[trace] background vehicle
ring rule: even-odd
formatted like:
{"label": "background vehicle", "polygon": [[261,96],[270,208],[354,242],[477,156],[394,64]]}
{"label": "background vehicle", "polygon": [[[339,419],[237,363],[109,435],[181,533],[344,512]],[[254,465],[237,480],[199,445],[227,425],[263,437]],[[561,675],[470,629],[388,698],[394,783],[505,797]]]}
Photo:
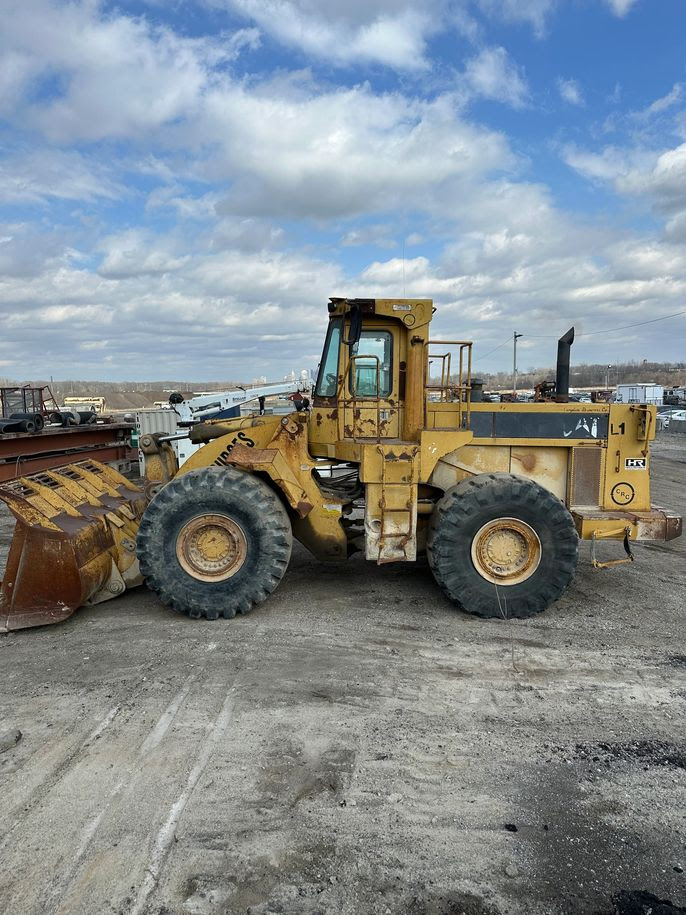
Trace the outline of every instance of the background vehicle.
{"label": "background vehicle", "polygon": [[682,420],[686,419],[686,410],[678,407],[663,407],[658,409],[656,420],[658,430],[663,429],[669,429],[671,419]]}

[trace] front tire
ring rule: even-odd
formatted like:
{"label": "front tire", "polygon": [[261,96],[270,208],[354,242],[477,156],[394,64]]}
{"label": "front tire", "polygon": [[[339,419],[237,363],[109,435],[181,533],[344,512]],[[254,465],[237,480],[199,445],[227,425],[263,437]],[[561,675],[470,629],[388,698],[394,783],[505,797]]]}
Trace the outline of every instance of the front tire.
{"label": "front tire", "polygon": [[233,468],[210,467],[192,471],[177,477],[161,489],[148,506],[141,521],[137,537],[137,552],[141,572],[148,586],[168,606],[193,618],[231,618],[263,601],[276,589],[288,566],[292,545],[292,530],[287,512],[276,494],[259,478]]}
{"label": "front tire", "polygon": [[563,503],[551,493],[533,481],[505,473],[479,475],[465,480],[448,490],[438,503],[431,520],[427,543],[428,561],[437,582],[447,596],[469,613],[483,617],[527,617],[545,610],[565,591],[574,576],[578,555],[578,536],[571,516]]}

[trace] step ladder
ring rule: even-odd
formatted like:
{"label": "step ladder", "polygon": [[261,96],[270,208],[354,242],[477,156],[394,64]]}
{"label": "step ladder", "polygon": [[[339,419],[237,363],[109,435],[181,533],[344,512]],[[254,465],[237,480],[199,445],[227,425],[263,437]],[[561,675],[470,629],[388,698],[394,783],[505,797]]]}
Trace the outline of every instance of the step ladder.
{"label": "step ladder", "polygon": [[380,483],[369,485],[367,495],[366,548],[367,559],[376,559],[378,564],[399,561],[412,561],[416,560],[417,498],[419,467],[419,447],[413,443],[394,442],[378,445],[376,449],[381,457],[380,471]]}

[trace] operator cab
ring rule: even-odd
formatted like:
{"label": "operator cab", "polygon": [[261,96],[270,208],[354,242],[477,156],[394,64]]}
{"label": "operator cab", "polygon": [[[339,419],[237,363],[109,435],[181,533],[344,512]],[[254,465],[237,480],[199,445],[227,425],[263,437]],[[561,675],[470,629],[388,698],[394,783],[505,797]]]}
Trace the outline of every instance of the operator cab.
{"label": "operator cab", "polygon": [[414,377],[417,390],[412,389],[417,406],[411,413],[420,408],[424,379],[423,348],[432,312],[431,300],[336,299],[328,304],[330,319],[313,398],[314,423],[310,435],[312,454],[351,459],[356,449],[352,445],[377,441],[399,440],[408,432],[404,424],[408,406],[408,362],[415,356],[416,369]]}
{"label": "operator cab", "polygon": [[[361,398],[387,398],[391,395],[393,379],[393,333],[389,330],[381,328],[360,329],[357,340],[349,344],[349,363],[347,384],[348,390]],[[330,398],[337,396],[340,378],[341,356],[345,357],[345,350],[342,354],[341,342],[344,331],[344,317],[336,316],[331,320],[315,389],[315,397]]]}

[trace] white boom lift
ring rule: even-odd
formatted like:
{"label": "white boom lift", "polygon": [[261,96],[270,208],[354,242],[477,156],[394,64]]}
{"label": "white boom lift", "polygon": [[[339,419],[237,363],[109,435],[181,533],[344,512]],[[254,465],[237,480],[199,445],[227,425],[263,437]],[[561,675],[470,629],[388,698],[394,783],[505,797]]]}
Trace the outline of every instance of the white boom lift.
{"label": "white boom lift", "polygon": [[[170,407],[177,415],[177,424],[180,429],[187,428],[206,420],[239,416],[241,406],[255,400],[259,402],[260,414],[264,409],[264,398],[282,394],[291,394],[302,392],[304,398],[309,390],[309,382],[301,381],[286,381],[247,388],[240,387],[229,391],[205,392],[183,401],[179,394],[170,394]],[[202,446],[191,442],[186,433],[180,433],[169,438],[177,456],[180,466]]]}
{"label": "white boom lift", "polygon": [[285,381],[249,388],[239,388],[227,391],[201,393],[186,400],[176,400],[180,395],[170,395],[170,406],[177,414],[179,427],[189,426],[204,420],[237,416],[242,405],[255,400],[262,401],[267,397],[282,394],[296,393],[303,390],[303,382]]}

